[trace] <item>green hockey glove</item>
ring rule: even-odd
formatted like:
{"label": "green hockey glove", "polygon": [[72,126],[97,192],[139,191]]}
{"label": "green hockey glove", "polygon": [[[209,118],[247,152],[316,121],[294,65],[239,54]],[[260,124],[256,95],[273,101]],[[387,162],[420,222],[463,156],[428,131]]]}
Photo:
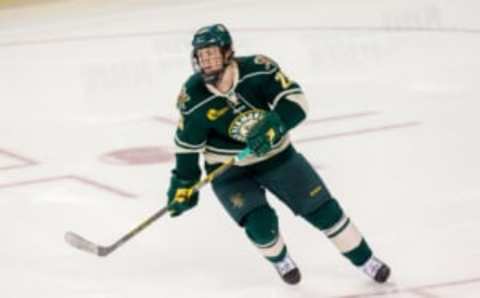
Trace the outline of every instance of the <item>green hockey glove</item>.
{"label": "green hockey glove", "polygon": [[195,181],[178,179],[174,171],[171,179],[169,188],[167,193],[168,199],[168,209],[172,217],[175,217],[192,208],[198,203],[198,199],[199,195],[198,192],[192,193],[192,186],[197,182]]}
{"label": "green hockey glove", "polygon": [[257,156],[262,156],[268,153],[272,149],[272,145],[282,138],[286,133],[286,129],[279,116],[276,112],[268,112],[265,117],[252,127],[247,136],[246,142],[248,147]]}

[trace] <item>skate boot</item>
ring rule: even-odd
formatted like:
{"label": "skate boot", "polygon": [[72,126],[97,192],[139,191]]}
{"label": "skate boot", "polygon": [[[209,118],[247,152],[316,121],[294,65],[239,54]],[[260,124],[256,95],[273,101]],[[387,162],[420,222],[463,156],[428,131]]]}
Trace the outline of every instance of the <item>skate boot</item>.
{"label": "skate boot", "polygon": [[367,275],[374,280],[379,283],[382,283],[386,282],[390,275],[390,270],[389,266],[374,256],[372,256],[364,265],[360,266],[360,269]]}
{"label": "skate boot", "polygon": [[283,280],[287,283],[293,285],[299,283],[301,279],[301,275],[299,270],[297,266],[294,262],[289,256],[288,253],[281,261],[274,263],[275,268]]}

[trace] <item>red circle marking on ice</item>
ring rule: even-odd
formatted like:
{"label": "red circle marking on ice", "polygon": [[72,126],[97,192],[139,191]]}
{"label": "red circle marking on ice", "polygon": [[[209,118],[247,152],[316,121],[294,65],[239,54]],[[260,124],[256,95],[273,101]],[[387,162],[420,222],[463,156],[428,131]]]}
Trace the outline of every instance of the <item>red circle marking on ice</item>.
{"label": "red circle marking on ice", "polygon": [[161,147],[156,147],[153,146],[149,147],[140,147],[130,148],[119,150],[104,154],[100,159],[108,163],[128,165],[141,165],[162,163],[167,162],[173,159],[174,154],[170,152],[165,148]]}

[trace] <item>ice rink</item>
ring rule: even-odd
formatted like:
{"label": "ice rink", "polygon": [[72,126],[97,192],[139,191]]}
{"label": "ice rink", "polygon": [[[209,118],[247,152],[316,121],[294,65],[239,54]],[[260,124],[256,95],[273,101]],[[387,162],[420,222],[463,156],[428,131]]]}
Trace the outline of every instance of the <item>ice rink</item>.
{"label": "ice rink", "polygon": [[[209,0],[101,0],[21,1],[20,5],[0,5],[0,298],[246,298],[260,297],[277,298],[364,298],[368,297],[417,298],[480,298],[480,133],[480,18],[480,2],[473,0],[364,1],[328,0],[269,1]],[[271,196],[270,201],[279,214],[282,233],[304,276],[301,285],[287,287],[224,211],[209,187],[202,191],[198,208],[176,219],[164,217],[105,259],[74,250],[62,238],[69,229],[103,245],[112,243],[165,204],[170,171],[173,166],[173,135],[177,120],[176,97],[184,80],[191,74],[190,41],[195,28],[222,21],[231,30],[237,55],[265,54],[275,59],[289,76],[303,85],[311,110],[308,120],[291,133],[296,146],[314,165],[379,256],[393,267],[391,282],[377,286],[338,254],[331,242]]]}

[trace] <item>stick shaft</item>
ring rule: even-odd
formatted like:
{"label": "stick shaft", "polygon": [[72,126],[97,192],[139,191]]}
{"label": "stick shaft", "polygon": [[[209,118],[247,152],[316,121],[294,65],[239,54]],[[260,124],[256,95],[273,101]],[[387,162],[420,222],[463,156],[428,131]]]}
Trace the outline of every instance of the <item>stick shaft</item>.
{"label": "stick shaft", "polygon": [[161,217],[168,211],[168,207],[166,206],[165,206],[140,224],[131,230],[126,234],[109,247],[108,246],[109,253],[122,245],[130,239],[139,233],[151,224]]}
{"label": "stick shaft", "polygon": [[[140,224],[131,230],[113,244],[107,247],[104,247],[103,255],[107,255],[128,241],[165,214],[168,210],[168,206],[165,206],[154,214],[145,220]],[[192,187],[194,193],[199,191],[203,187],[212,181],[217,177],[222,174],[234,165],[236,161],[242,160],[249,155],[251,151],[247,148],[239,153],[237,156],[233,157],[213,171],[198,182]]]}

